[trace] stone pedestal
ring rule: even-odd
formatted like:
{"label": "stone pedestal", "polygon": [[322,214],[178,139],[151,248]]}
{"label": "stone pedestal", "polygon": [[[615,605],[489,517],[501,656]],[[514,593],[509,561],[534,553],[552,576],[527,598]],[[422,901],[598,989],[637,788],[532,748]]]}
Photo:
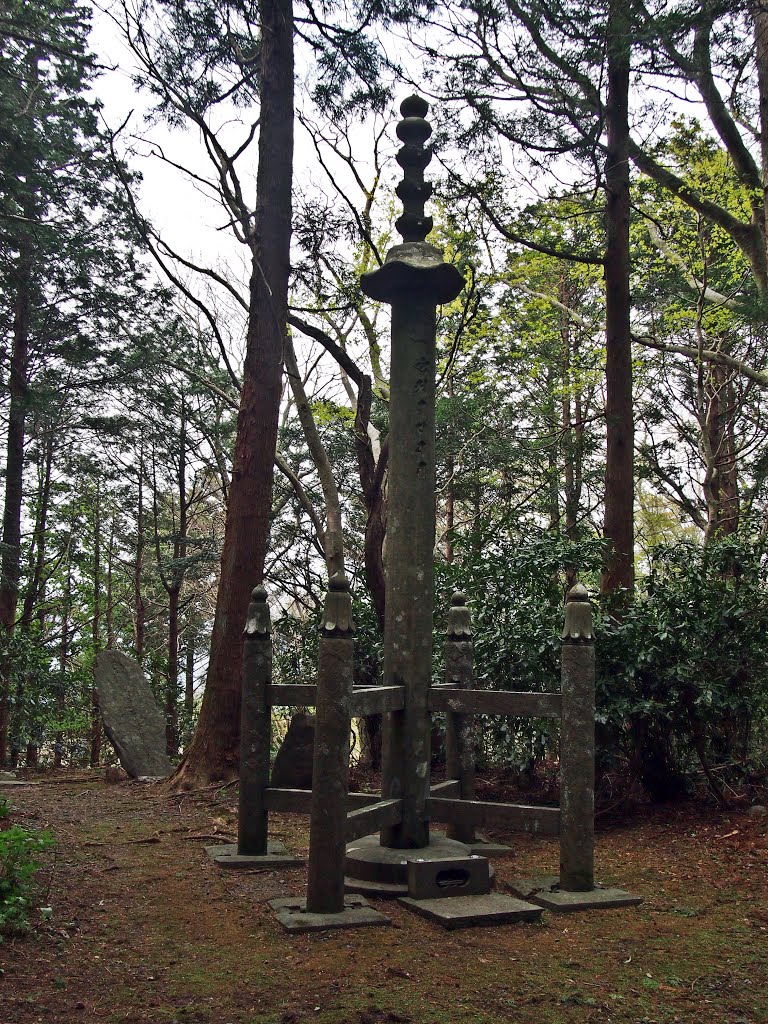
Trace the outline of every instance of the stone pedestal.
{"label": "stone pedestal", "polygon": [[404,849],[383,846],[378,835],[368,835],[347,845],[345,886],[347,891],[383,898],[396,898],[408,895],[408,861],[417,859],[436,862],[467,858],[472,854],[467,846],[438,833],[431,836],[428,844],[418,849]]}

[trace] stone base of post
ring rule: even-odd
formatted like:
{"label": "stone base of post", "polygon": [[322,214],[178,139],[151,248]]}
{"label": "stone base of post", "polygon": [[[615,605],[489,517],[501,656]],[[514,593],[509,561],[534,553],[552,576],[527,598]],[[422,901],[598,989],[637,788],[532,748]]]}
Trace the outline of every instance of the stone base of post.
{"label": "stone base of post", "polygon": [[544,876],[539,878],[515,879],[506,885],[510,891],[521,899],[531,902],[545,909],[558,913],[565,913],[586,910],[610,909],[637,905],[642,902],[642,898],[621,889],[595,883],[593,889],[578,892],[561,890],[559,876]]}
{"label": "stone base of post", "polygon": [[269,840],[267,846],[267,853],[260,855],[243,855],[238,853],[238,846],[234,844],[222,844],[206,847],[205,851],[210,858],[220,866],[228,868],[279,868],[302,867],[307,863],[305,858],[289,854],[283,843],[275,840]]}
{"label": "stone base of post", "polygon": [[268,904],[275,913],[280,924],[289,932],[308,932],[339,928],[347,928],[390,925],[391,921],[384,915],[374,910],[362,896],[350,895],[345,897],[342,910],[331,913],[317,913],[306,910],[306,900],[291,897],[272,899]]}

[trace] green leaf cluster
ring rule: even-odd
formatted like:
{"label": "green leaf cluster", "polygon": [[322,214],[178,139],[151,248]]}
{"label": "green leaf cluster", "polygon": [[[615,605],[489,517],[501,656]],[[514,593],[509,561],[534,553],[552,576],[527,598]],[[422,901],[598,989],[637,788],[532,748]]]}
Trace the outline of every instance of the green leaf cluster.
{"label": "green leaf cluster", "polygon": [[0,831],[0,935],[27,930],[34,905],[35,883],[34,876],[41,864],[37,856],[52,847],[55,841],[48,832],[34,832],[17,825],[13,825]]}

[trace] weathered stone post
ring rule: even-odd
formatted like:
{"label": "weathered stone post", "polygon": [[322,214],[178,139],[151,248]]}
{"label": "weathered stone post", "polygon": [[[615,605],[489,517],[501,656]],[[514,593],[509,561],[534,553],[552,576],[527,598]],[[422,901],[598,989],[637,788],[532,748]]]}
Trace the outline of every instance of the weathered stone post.
{"label": "weathered stone post", "polygon": [[[452,595],[444,645],[445,681],[447,685],[458,688],[472,688],[474,681],[474,653],[470,612],[463,594],[457,592]],[[447,778],[460,780],[460,798],[471,800],[475,798],[475,766],[472,730],[473,714],[450,710],[450,703],[446,716],[446,760]],[[468,844],[476,842],[474,826],[467,824],[452,824],[447,826],[446,833],[449,838]]]}
{"label": "weathered stone post", "polygon": [[595,655],[592,612],[587,591],[583,585],[577,584],[567,593],[562,641],[561,690],[560,788],[560,875],[513,880],[509,886],[516,894],[554,912],[633,906],[641,902],[641,898],[623,890],[594,883]]}
{"label": "weathered stone post", "polygon": [[569,892],[587,892],[594,889],[594,807],[595,705],[595,657],[592,612],[587,591],[583,585],[577,583],[567,594],[563,635],[561,678],[562,702],[560,752],[560,805],[561,815],[560,838],[560,889]]}
{"label": "weathered stone post", "polygon": [[429,788],[430,736],[429,693],[432,666],[435,451],[435,360],[436,305],[454,300],[463,288],[463,279],[456,267],[443,262],[442,251],[424,241],[433,224],[424,214],[424,204],[433,189],[424,180],[424,171],[433,153],[423,145],[432,132],[424,117],[429,104],[415,95],[402,102],[397,134],[404,144],[396,157],[405,174],[397,189],[405,210],[395,225],[404,242],[388,251],[384,266],[361,277],[361,288],[367,296],[392,305],[391,329],[389,498],[384,665],[385,684],[405,686],[405,710],[387,713],[384,720],[382,782],[382,797],[403,799],[402,824],[381,831],[382,845],[397,848],[421,848],[430,842],[426,810]]}
{"label": "weathered stone post", "polygon": [[238,846],[237,856],[265,856],[268,851],[268,815],[265,804],[264,791],[269,785],[269,767],[271,736],[271,708],[268,702],[268,689],[272,675],[272,656],[271,623],[266,590],[261,584],[252,590],[244,632],[241,716]]}
{"label": "weathered stone post", "polygon": [[330,578],[320,630],[315,743],[314,749],[308,880],[306,912],[321,914],[335,914],[344,911],[344,874],[348,780],[353,681],[353,633],[352,608],[348,579],[340,572]]}

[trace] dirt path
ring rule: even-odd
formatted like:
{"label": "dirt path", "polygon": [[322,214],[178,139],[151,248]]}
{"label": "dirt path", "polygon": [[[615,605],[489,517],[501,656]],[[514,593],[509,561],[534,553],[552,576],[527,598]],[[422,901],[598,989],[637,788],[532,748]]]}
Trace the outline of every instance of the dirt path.
{"label": "dirt path", "polygon": [[[301,870],[236,873],[218,868],[204,854],[205,836],[234,831],[233,790],[195,797],[169,797],[157,788],[131,784],[44,782],[37,786],[3,791],[13,807],[12,821],[53,832],[57,845],[39,876],[54,918],[32,935],[0,945],[0,1024],[119,1022],[169,1024],[286,1024],[311,1020],[323,1024],[462,1024],[468,1022],[663,1024],[765,1024],[768,1019],[768,820],[689,809],[653,813],[640,823],[598,835],[598,876],[645,896],[642,908],[561,917],[545,914],[542,924],[447,932],[390,903],[380,905],[395,927],[288,937],[264,904],[270,897],[303,893],[305,877]],[[500,890],[513,875],[557,870],[557,846],[550,840],[514,837],[515,857],[496,863]],[[295,851],[307,850],[303,819],[276,815],[273,831]]]}

